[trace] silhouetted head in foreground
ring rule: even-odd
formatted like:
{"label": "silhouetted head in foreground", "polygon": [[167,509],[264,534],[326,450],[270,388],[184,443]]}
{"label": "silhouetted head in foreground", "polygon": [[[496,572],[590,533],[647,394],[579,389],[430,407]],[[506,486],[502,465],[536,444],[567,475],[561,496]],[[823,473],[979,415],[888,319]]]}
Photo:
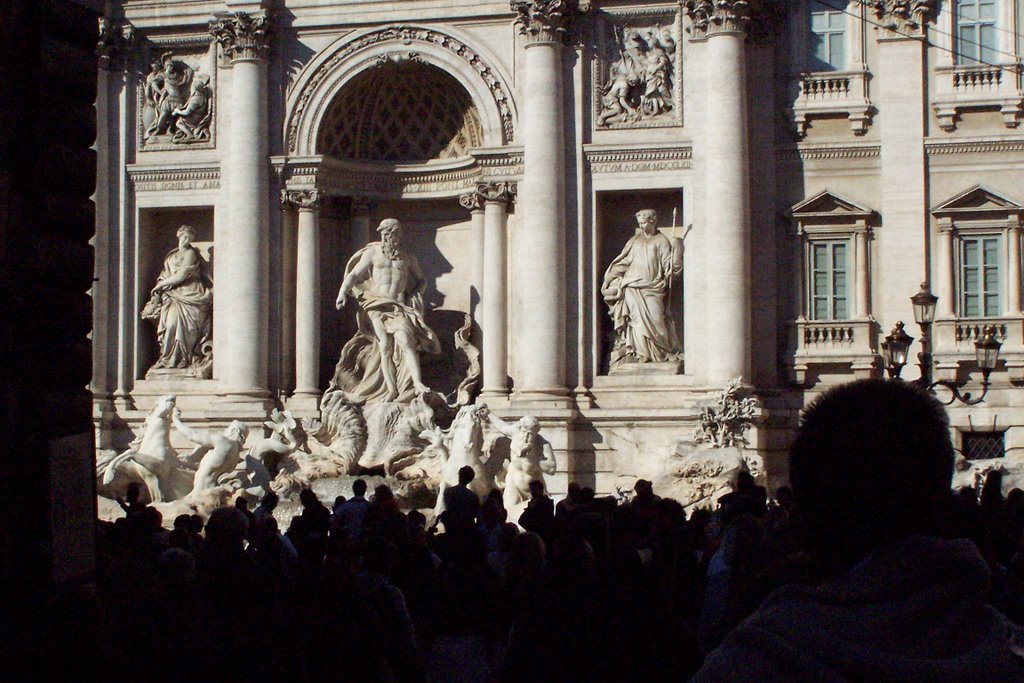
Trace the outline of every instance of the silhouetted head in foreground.
{"label": "silhouetted head in foreground", "polygon": [[458,479],[460,485],[467,485],[472,482],[475,477],[475,473],[472,467],[468,466],[464,466],[458,470]]}
{"label": "silhouetted head in foreground", "polygon": [[881,545],[912,534],[939,534],[949,498],[954,459],[945,410],[934,398],[913,385],[896,381],[864,380],[834,388],[815,400],[807,409],[790,452],[790,475],[794,504],[794,521],[807,551],[828,565],[840,570],[850,566]]}

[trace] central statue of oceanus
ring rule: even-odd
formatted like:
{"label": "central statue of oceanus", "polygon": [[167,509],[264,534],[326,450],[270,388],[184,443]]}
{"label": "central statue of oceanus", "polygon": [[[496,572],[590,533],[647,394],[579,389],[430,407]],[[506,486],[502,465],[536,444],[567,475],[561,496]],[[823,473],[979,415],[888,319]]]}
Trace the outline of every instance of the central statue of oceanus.
{"label": "central statue of oceanus", "polygon": [[419,353],[438,354],[441,348],[436,333],[425,323],[423,299],[426,279],[415,256],[400,247],[401,225],[397,219],[384,219],[378,229],[382,239],[361,249],[349,260],[336,302],[337,309],[342,310],[350,294],[358,304],[358,332],[343,348],[331,387],[339,389],[351,400],[360,403],[383,401],[410,402],[415,396],[431,391],[422,381]]}

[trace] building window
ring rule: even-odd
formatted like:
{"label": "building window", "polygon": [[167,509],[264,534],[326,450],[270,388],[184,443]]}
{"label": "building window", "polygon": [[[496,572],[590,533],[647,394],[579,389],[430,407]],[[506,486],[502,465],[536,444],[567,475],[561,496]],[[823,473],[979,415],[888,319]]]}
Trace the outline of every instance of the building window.
{"label": "building window", "polygon": [[849,318],[848,293],[848,241],[810,242],[810,274],[811,314],[813,320],[845,320]]}
{"label": "building window", "polygon": [[996,235],[981,235],[960,238],[960,315],[967,318],[1000,316],[1001,312],[1000,299],[1000,237]]}
{"label": "building window", "polygon": [[993,431],[989,432],[963,432],[963,446],[962,450],[964,457],[968,460],[979,460],[1001,458],[1005,456],[1005,431]]}
{"label": "building window", "polygon": [[810,17],[810,50],[809,59],[811,70],[816,72],[833,71],[841,71],[846,69],[846,34],[847,20],[845,10],[846,0],[833,0],[829,3],[813,0],[809,3]]}
{"label": "building window", "polygon": [[997,24],[997,0],[958,0],[956,4],[955,27],[957,59],[959,63],[969,64],[984,63],[992,64],[997,61],[998,47]]}

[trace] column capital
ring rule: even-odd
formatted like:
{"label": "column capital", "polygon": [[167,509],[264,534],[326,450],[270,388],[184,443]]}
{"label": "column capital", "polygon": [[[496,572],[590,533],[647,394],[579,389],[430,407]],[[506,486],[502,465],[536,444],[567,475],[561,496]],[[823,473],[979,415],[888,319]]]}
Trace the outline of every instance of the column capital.
{"label": "column capital", "polygon": [[519,32],[526,37],[528,43],[553,42],[566,43],[570,41],[578,19],[583,13],[589,10],[589,2],[577,0],[510,0],[510,8],[515,14],[514,22]]}
{"label": "column capital", "polygon": [[460,195],[459,200],[460,205],[471,212],[479,212],[483,210],[484,200],[480,193],[474,190]]}
{"label": "column capital", "polygon": [[690,17],[692,24],[692,33],[691,40],[702,40],[717,33],[746,33],[756,42],[768,42],[780,31],[784,22],[785,5],[783,0],[682,0],[683,13]]}
{"label": "column capital", "polygon": [[494,203],[511,204],[515,198],[518,190],[516,182],[502,181],[497,182],[490,182],[478,183],[476,194],[486,203]]}
{"label": "column capital", "polygon": [[98,39],[96,47],[99,68],[110,71],[124,71],[131,61],[131,54],[135,41],[135,28],[131,23],[124,20],[117,20],[106,17],[98,17]]}
{"label": "column capital", "polygon": [[889,31],[887,38],[917,38],[923,36],[924,29],[936,6],[935,0],[867,0],[866,5],[877,17],[880,25]]}
{"label": "column capital", "polygon": [[281,191],[281,202],[283,206],[293,206],[301,210],[318,210],[321,206],[321,197],[318,190],[288,190],[286,189]]}
{"label": "column capital", "polygon": [[731,32],[746,32],[751,22],[752,9],[750,0],[684,0],[682,9],[684,14],[691,18],[692,26],[692,39],[696,40],[704,38],[714,33]]}
{"label": "column capital", "polygon": [[210,32],[214,39],[222,46],[225,53],[232,61],[245,60],[267,60],[270,45],[271,23],[265,13],[250,14],[241,11],[228,14],[217,14],[215,19],[210,22]]}

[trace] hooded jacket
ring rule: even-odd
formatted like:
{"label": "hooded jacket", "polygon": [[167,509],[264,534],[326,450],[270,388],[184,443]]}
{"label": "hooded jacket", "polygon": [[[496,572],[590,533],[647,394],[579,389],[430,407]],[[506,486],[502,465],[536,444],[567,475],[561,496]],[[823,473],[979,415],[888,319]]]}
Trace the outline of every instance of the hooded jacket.
{"label": "hooded jacket", "polygon": [[692,681],[909,681],[920,682],[957,681],[1024,681],[1024,636],[1022,630],[985,603],[989,576],[988,567],[971,540],[912,536],[877,550],[852,569],[817,586],[790,585],[777,590],[710,655]]}

